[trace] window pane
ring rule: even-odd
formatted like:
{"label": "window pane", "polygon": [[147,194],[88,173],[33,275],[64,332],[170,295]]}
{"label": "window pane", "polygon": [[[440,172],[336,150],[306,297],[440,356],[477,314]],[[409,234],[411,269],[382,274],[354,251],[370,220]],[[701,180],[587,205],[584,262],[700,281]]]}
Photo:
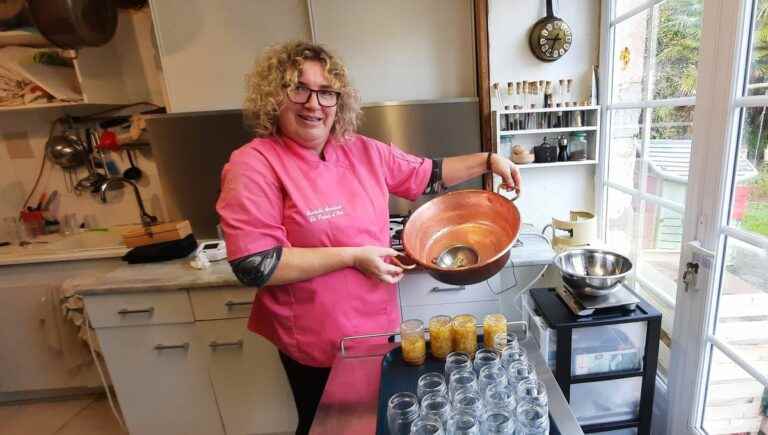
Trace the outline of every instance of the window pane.
{"label": "window pane", "polygon": [[634,233],[635,226],[636,212],[638,202],[634,200],[632,196],[620,191],[608,187],[607,200],[607,217],[606,221],[607,227],[607,244],[613,250],[632,258],[635,252]]}
{"label": "window pane", "polygon": [[756,0],[754,4],[751,37],[751,43],[749,67],[748,80],[747,95],[764,95],[768,93],[768,0]]}
{"label": "window pane", "polygon": [[640,109],[610,111],[610,138],[608,160],[608,180],[614,183],[639,190],[641,170],[639,157],[642,151],[642,141],[644,114],[644,110]]}
{"label": "window pane", "polygon": [[648,39],[648,29],[650,12],[647,10],[615,26],[613,57],[614,62],[612,79],[613,83],[612,96],[612,102],[631,102],[642,101],[647,93],[647,76],[646,71],[647,63],[645,58]]}
{"label": "window pane", "polygon": [[615,16],[618,17],[631,10],[641,5],[648,3],[648,0],[616,0],[615,11]]}
{"label": "window pane", "polygon": [[723,279],[718,305],[715,335],[728,344],[745,360],[763,373],[768,373],[768,300],[768,272],[765,267],[768,256],[764,250],[732,238],[727,238],[724,260]]}
{"label": "window pane", "polygon": [[743,109],[742,126],[739,145],[733,193],[731,200],[730,225],[755,233],[768,236],[768,167],[765,163],[766,146],[768,142],[768,114],[765,107]]}
{"label": "window pane", "polygon": [[684,206],[688,180],[692,142],[692,133],[694,106],[676,107],[657,108],[652,110],[651,138],[647,155],[648,159],[648,169],[646,187],[646,192],[674,202]]}
{"label": "window pane", "polygon": [[658,5],[655,9],[654,20],[657,27],[656,34],[654,80],[653,99],[662,99],[691,96],[695,95],[697,79],[697,64],[701,34],[702,12],[702,0],[668,0]]}
{"label": "window pane", "polygon": [[713,348],[707,383],[703,419],[703,428],[710,434],[748,434],[758,433],[765,418],[762,414],[762,399],[765,393],[763,386],[747,372],[742,369],[717,348]]}
{"label": "window pane", "polygon": [[644,208],[642,212],[643,226],[641,251],[638,260],[636,273],[674,301],[676,297],[680,252],[683,232],[682,215],[669,209],[643,200]]}

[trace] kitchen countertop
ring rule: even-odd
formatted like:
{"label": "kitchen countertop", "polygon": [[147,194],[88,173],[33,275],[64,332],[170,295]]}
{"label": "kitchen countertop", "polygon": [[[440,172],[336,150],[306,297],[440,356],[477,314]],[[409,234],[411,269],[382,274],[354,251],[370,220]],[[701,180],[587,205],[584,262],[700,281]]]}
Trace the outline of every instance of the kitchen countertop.
{"label": "kitchen countertop", "polygon": [[505,267],[518,266],[522,266],[545,265],[550,264],[555,256],[555,253],[551,247],[547,238],[535,232],[523,232],[518,236],[518,240],[522,245],[510,249],[510,257]]}
{"label": "kitchen countertop", "polygon": [[113,270],[105,274],[97,274],[68,280],[63,284],[61,296],[80,295],[97,295],[115,293],[127,293],[169,291],[173,291],[181,289],[202,288],[225,286],[242,286],[233,273],[227,261],[212,262],[210,268],[199,270],[192,268],[189,264],[190,258],[155,263],[137,264],[131,264],[125,263]]}
{"label": "kitchen countertop", "polygon": [[[312,426],[310,435],[335,435],[352,434],[357,435],[376,434],[379,381],[381,374],[382,356],[397,345],[391,344],[383,344],[376,346],[366,346],[366,356],[338,355],[335,360]],[[535,367],[538,377],[546,386],[549,399],[550,413],[561,434],[566,435],[584,435],[555,379],[532,339],[521,343]]]}

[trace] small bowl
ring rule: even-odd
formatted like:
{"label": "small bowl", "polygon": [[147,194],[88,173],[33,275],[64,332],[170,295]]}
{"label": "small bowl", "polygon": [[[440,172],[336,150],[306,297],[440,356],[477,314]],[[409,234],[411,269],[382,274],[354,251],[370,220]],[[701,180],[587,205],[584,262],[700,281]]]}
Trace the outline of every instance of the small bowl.
{"label": "small bowl", "polygon": [[564,282],[573,290],[591,296],[601,296],[613,292],[632,270],[632,263],[627,257],[614,252],[598,249],[577,249],[564,252],[555,257],[554,263],[559,269]]}

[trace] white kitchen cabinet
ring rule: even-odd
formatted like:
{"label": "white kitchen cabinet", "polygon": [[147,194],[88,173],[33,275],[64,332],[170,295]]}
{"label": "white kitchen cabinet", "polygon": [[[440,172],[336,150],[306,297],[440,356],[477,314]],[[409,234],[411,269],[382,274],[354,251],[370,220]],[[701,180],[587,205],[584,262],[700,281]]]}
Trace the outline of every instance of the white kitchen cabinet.
{"label": "white kitchen cabinet", "polygon": [[498,275],[479,283],[463,286],[446,284],[438,281],[425,272],[407,273],[398,284],[398,294],[402,319],[418,318],[427,323],[432,316],[442,314],[454,316],[460,314],[471,314],[481,320],[485,315],[500,312],[500,300],[498,295],[494,294],[500,287],[500,280]]}
{"label": "white kitchen cabinet", "polygon": [[225,434],[214,394],[208,374],[208,345],[198,334],[194,323],[179,324],[98,328],[96,332],[129,430],[132,435],[191,435],[195,434],[206,435]]}
{"label": "white kitchen cabinet", "polygon": [[[6,111],[39,107],[53,107],[77,104],[99,104],[120,105],[147,101],[160,105],[164,104],[162,72],[153,42],[151,14],[148,9],[138,11],[120,11],[117,28],[114,37],[107,43],[98,47],[85,47],[78,50],[71,73],[58,74],[59,79],[58,88],[67,89],[73,98],[81,94],[82,102],[57,102],[46,104],[35,104],[24,106],[8,106],[0,109]],[[53,46],[34,29],[22,29],[10,31],[0,32],[0,47],[22,44],[35,46],[47,50]]]}
{"label": "white kitchen cabinet", "polygon": [[247,318],[200,321],[195,323],[199,335],[206,345],[210,377],[227,435],[234,435],[291,432],[296,428],[297,417],[291,391],[276,350],[268,341],[246,329]]}
{"label": "white kitchen cabinet", "polygon": [[256,59],[266,47],[284,41],[300,39],[310,39],[306,2],[302,0],[225,0],[219,1],[197,0],[154,0],[150,2],[164,78],[168,112],[182,112],[242,108],[245,92],[245,76],[251,69]]}
{"label": "white kitchen cabinet", "polygon": [[363,103],[391,101],[476,97],[474,23],[473,1],[469,0],[392,0],[383,2],[378,0],[313,0],[311,4],[316,40],[325,45],[340,56],[349,70],[353,84],[359,90]]}

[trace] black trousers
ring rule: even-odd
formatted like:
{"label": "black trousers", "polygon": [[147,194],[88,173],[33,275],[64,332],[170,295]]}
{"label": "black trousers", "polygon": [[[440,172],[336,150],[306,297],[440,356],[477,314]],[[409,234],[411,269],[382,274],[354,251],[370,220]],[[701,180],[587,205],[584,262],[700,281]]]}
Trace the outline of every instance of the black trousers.
{"label": "black trousers", "polygon": [[324,390],[330,372],[330,368],[321,368],[303,365],[280,352],[280,359],[287,375],[294,398],[298,414],[298,423],[296,431],[296,435],[305,435],[309,433],[316,411]]}

